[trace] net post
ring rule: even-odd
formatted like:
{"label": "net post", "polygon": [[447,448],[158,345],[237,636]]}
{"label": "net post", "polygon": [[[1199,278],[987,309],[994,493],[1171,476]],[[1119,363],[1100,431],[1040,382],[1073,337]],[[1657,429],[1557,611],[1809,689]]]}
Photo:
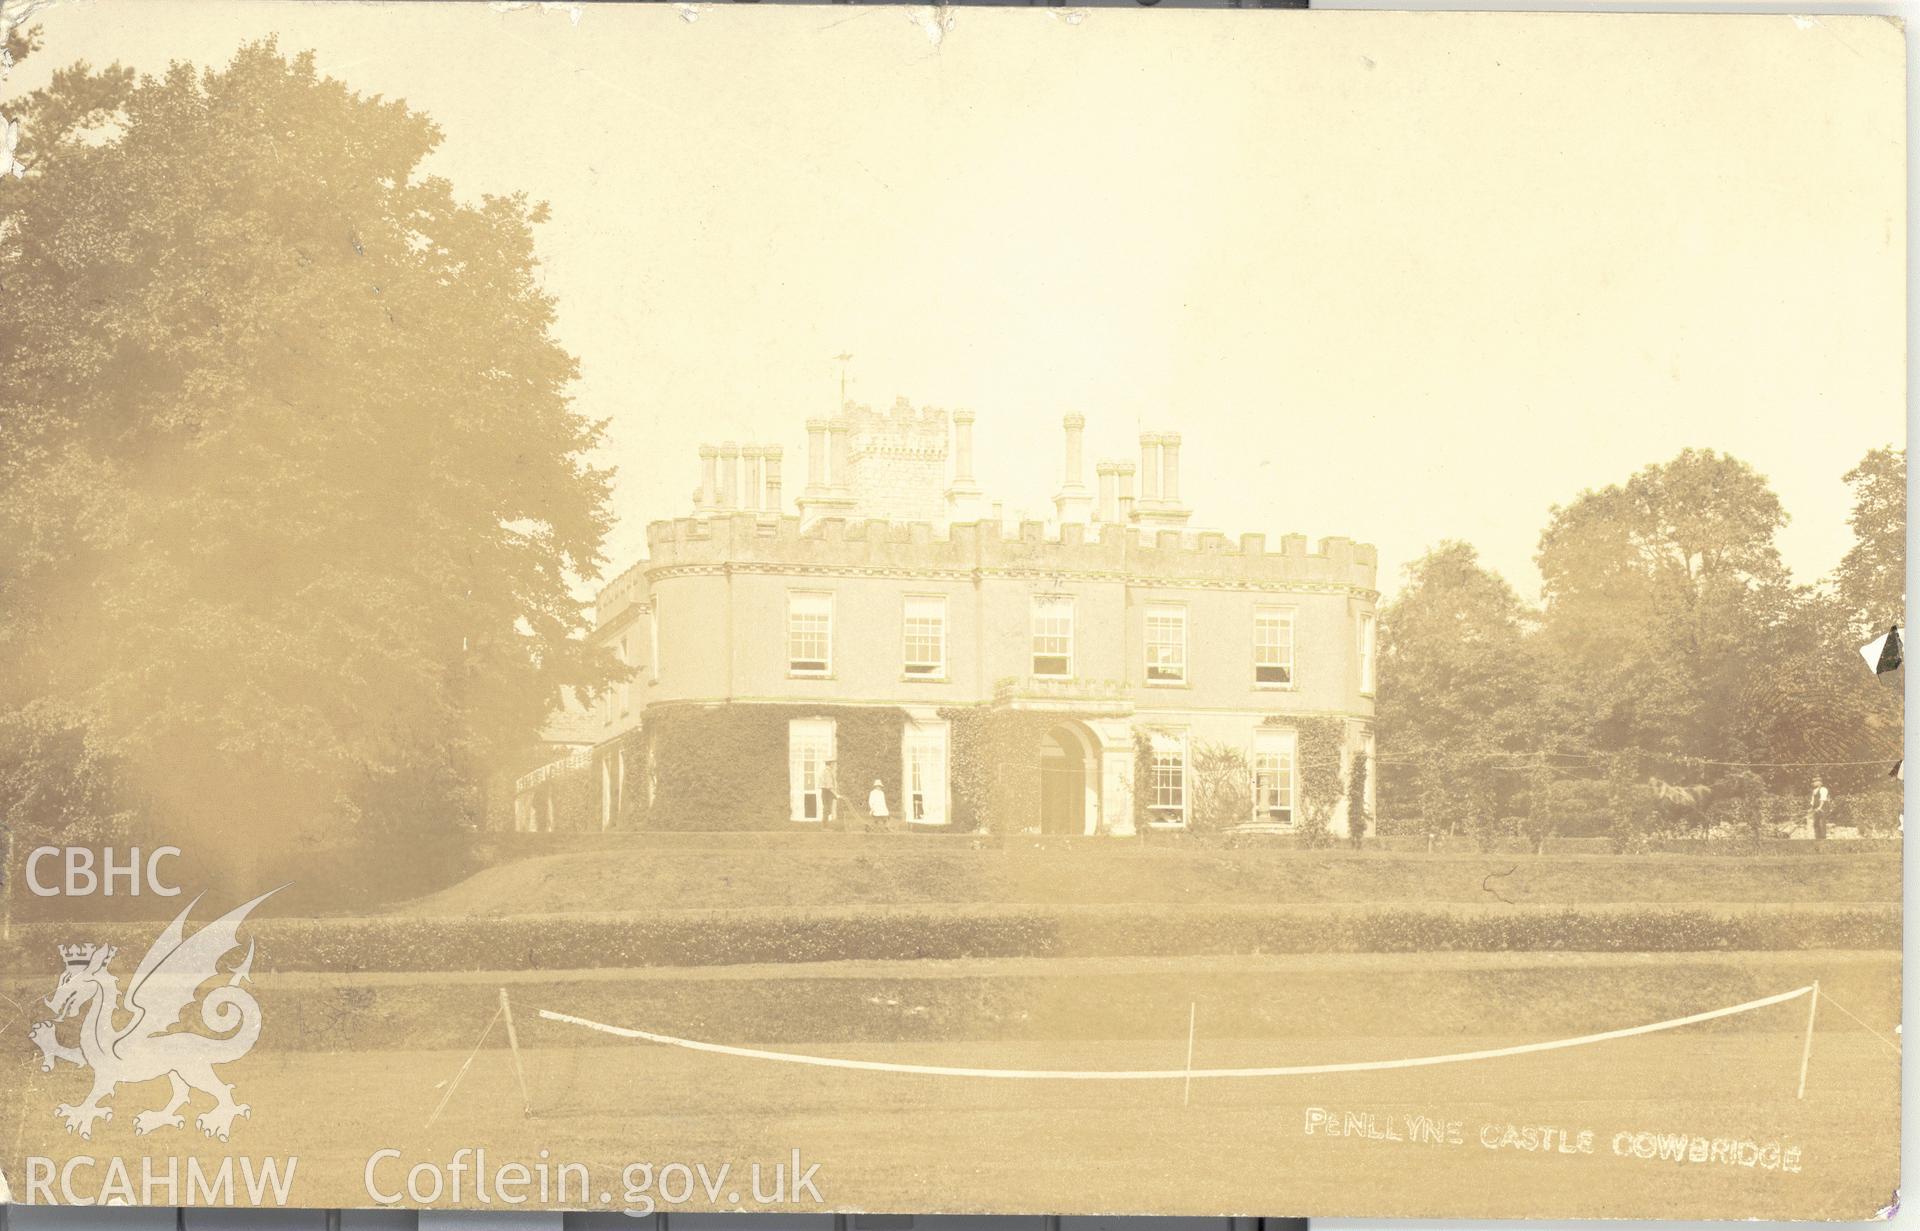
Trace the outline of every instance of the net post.
{"label": "net post", "polygon": [[517,1042],[517,1035],[512,1016],[507,990],[503,987],[499,988],[500,1011],[505,1023],[511,1058],[516,1077],[523,1100],[523,1113],[528,1118],[532,1117],[531,1103]]}
{"label": "net post", "polygon": [[1809,1013],[1806,1033],[1802,1052],[1797,1099],[1804,1099],[1816,1013],[1820,992],[1817,978],[1809,988]]}
{"label": "net post", "polygon": [[1190,1013],[1189,1034],[1186,1058],[1186,1073],[1183,1092],[1183,1106],[1190,1106],[1191,1085],[1197,1016],[1197,1002],[1190,1002]]}

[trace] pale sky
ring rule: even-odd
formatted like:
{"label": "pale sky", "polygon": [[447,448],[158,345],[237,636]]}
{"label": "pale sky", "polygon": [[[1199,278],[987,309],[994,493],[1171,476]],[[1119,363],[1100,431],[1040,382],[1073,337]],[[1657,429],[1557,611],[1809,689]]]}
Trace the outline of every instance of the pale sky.
{"label": "pale sky", "polygon": [[1062,413],[1088,416],[1087,458],[1136,457],[1139,430],[1179,429],[1196,527],[1348,536],[1379,545],[1386,591],[1404,563],[1444,538],[1467,539],[1529,599],[1538,591],[1532,556],[1549,507],[1694,444],[1734,452],[1768,476],[1793,518],[1780,542],[1801,581],[1825,575],[1848,545],[1846,472],[1869,446],[1904,442],[1904,108],[1899,31],[1872,18],[1458,15],[1094,9],[1077,20],[1041,9],[960,9],[936,44],[919,13],[899,8],[619,6],[581,14],[457,6],[87,2],[39,14],[47,45],[0,87],[3,100],[78,58],[158,72],[170,58],[222,65],[241,42],[270,32],[361,92],[402,98],[440,123],[446,141],[429,166],[466,195],[523,190],[553,206],[539,243],[565,344],[581,358],[580,409],[612,423],[606,460],[619,467],[611,570],[638,557],[647,521],[688,512],[702,441],[783,443],[789,499],[805,479],[804,419],[833,413],[840,352],[850,352],[853,397],[974,409],[981,483],[1009,509],[1042,514],[1059,482]]}

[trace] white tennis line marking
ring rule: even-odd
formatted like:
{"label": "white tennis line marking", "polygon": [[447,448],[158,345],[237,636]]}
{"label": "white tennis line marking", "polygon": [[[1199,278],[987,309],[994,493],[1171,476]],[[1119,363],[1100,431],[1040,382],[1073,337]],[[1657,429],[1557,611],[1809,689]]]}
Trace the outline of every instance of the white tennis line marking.
{"label": "white tennis line marking", "polygon": [[1166,1080],[1196,1078],[1238,1078],[1295,1076],[1410,1068],[1489,1059],[1580,1046],[1675,1028],[1779,1004],[1811,993],[1811,985],[1748,1002],[1660,1022],[1571,1038],[1469,1052],[1401,1059],[1326,1064],[1237,1068],[1142,1070],[1030,1070],[909,1064],[811,1055],[740,1047],[683,1038],[597,1022],[577,1016],[541,1009],[540,1018],[576,1025],[610,1035],[717,1054],[830,1068],[942,1076],[1042,1080]]}

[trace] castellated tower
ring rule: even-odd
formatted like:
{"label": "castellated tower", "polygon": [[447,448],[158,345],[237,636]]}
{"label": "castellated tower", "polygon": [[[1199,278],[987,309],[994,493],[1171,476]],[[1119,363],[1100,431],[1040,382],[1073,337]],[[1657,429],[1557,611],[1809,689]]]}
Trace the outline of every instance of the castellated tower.
{"label": "castellated tower", "polygon": [[827,449],[829,487],[837,490],[843,515],[900,522],[945,522],[948,480],[949,420],[946,410],[930,407],[915,409],[903,396],[883,413],[864,405],[847,404],[842,416],[827,426],[834,446]]}

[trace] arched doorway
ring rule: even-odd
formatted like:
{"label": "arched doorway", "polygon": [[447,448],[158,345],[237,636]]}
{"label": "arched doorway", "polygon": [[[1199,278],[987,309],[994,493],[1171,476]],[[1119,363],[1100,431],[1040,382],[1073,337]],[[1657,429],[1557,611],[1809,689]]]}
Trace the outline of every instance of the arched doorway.
{"label": "arched doorway", "polygon": [[1043,833],[1085,834],[1093,831],[1099,812],[1099,763],[1097,746],[1083,726],[1076,722],[1065,722],[1049,730],[1040,747],[1041,783],[1041,829]]}

